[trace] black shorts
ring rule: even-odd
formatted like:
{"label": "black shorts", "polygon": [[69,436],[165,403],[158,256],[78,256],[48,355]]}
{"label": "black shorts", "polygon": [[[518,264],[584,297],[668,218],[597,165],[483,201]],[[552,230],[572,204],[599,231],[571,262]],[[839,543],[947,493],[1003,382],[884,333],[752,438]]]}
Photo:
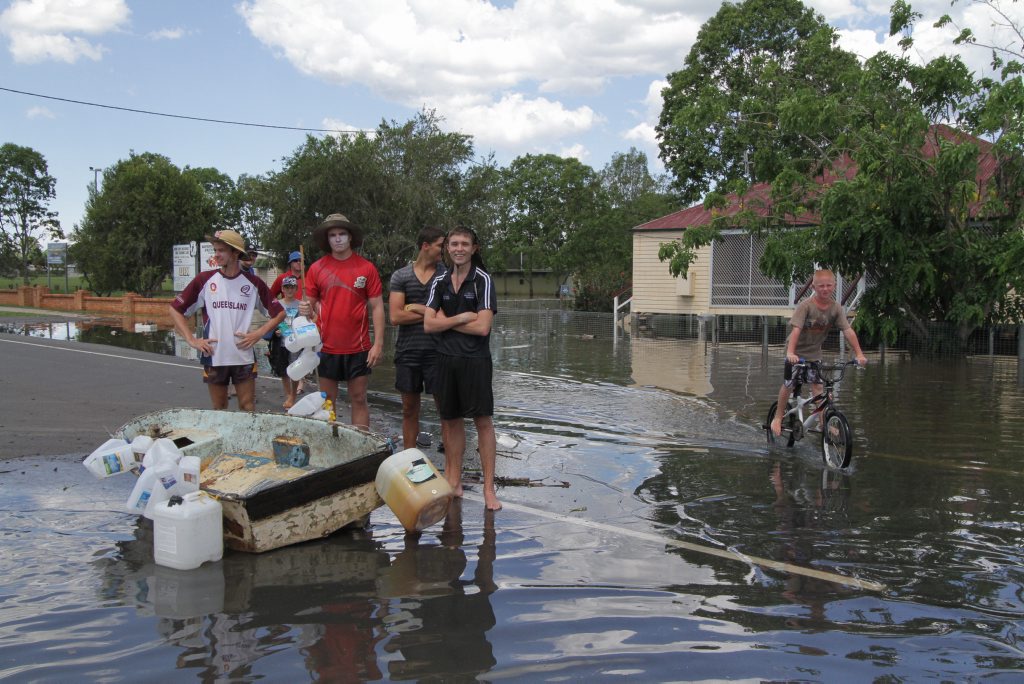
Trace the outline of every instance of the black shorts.
{"label": "black shorts", "polygon": [[437,354],[435,350],[422,350],[405,352],[395,360],[395,387],[399,392],[419,394],[424,391],[428,394],[435,394]]}
{"label": "black shorts", "polygon": [[795,373],[794,372],[793,364],[787,358],[784,368],[784,383],[786,387],[792,388],[797,384],[821,384],[816,363],[819,363],[813,361],[808,363],[806,367]]}
{"label": "black shorts", "polygon": [[493,416],[492,359],[489,357],[457,357],[439,354],[437,364],[437,374],[435,392],[441,418],[447,420],[488,416]]}
{"label": "black shorts", "polygon": [[351,354],[329,354],[324,352],[320,353],[321,359],[318,369],[319,378],[337,381],[348,381],[358,377],[371,375],[371,370],[367,363],[368,351]]}
{"label": "black shorts", "polygon": [[257,363],[248,364],[225,366],[203,366],[203,381],[207,384],[227,386],[232,383],[237,385],[241,382],[255,379],[258,375]]}

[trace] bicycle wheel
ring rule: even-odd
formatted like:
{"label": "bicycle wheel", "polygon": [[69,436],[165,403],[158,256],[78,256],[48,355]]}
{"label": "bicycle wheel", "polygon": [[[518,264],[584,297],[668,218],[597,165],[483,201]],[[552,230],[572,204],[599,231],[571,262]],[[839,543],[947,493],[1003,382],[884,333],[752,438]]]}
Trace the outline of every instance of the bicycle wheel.
{"label": "bicycle wheel", "polygon": [[[796,439],[794,429],[796,421],[795,415],[789,415],[783,419],[782,432],[777,440],[785,441],[787,447],[793,447]],[[774,417],[778,401],[771,403],[764,426],[766,433],[768,445],[772,446],[776,444],[776,438],[771,429],[771,423]]]}
{"label": "bicycle wheel", "polygon": [[842,413],[833,409],[829,409],[825,418],[822,439],[822,448],[823,460],[826,465],[833,468],[847,468],[852,458],[852,435],[848,421]]}

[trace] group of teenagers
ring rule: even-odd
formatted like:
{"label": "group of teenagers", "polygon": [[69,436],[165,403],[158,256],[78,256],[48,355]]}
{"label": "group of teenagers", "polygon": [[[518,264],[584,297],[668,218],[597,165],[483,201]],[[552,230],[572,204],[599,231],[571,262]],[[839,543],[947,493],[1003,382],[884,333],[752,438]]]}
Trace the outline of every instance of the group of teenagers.
{"label": "group of teenagers", "polygon": [[[373,368],[382,360],[386,321],[382,285],[376,266],[356,252],[364,242],[363,230],[341,214],[330,214],[314,230],[312,238],[324,255],[304,270],[301,251],[289,254],[289,268],[270,286],[242,264],[249,252],[240,233],[223,229],[205,238],[213,245],[217,268],[197,275],[169,305],[177,334],[198,352],[213,408],[226,409],[229,404],[229,387],[234,387],[240,411],[254,411],[257,370],[253,348],[263,338],[271,340],[272,366],[282,378],[286,408],[293,404],[304,380],[294,381],[280,371],[290,358],[280,350],[280,324],[301,315],[317,323],[323,347],[316,372],[320,389],[335,404],[341,382],[345,382],[353,426],[369,429],[368,380]],[[391,324],[399,326],[394,357],[396,386],[402,397],[403,444],[412,447],[418,434],[422,392],[432,394],[441,420],[446,477],[457,497],[463,494],[461,476],[466,440],[466,418],[475,424],[482,471],[485,508],[501,509],[494,485],[496,452],[490,333],[498,305],[492,279],[483,266],[478,237],[471,228],[457,227],[447,232],[427,226],[418,233],[416,260],[392,274],[387,308]],[[201,310],[203,326],[199,336],[187,319]],[[252,322],[256,310],[268,317],[265,323],[254,328]]]}

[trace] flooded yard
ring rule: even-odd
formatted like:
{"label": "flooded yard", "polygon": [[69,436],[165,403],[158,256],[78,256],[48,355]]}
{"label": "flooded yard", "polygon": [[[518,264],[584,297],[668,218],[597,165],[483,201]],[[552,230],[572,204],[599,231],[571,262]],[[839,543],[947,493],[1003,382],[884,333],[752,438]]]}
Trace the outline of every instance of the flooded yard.
{"label": "flooded yard", "polygon": [[[131,485],[127,478],[93,479],[79,463],[83,453],[0,461],[0,569],[7,581],[0,595],[0,677],[18,681],[388,681],[409,680],[553,681],[633,678],[638,681],[729,679],[824,681],[1019,680],[1022,674],[1024,480],[1019,463],[1024,430],[1024,391],[1018,383],[1016,359],[982,357],[932,363],[892,353],[847,376],[837,396],[854,429],[854,457],[846,472],[825,468],[813,434],[792,449],[768,447],[761,424],[782,378],[780,349],[763,365],[758,346],[552,333],[544,326],[507,318],[493,337],[497,427],[509,446],[498,455],[498,474],[549,486],[502,488],[505,511],[486,515],[475,486],[442,524],[408,537],[387,508],[374,512],[368,528],[260,555],[227,552],[222,561],[181,572],[153,564],[151,523],[120,512]],[[111,324],[60,323],[2,333],[112,344],[172,355],[182,348],[167,332],[136,334]],[[383,432],[398,433],[400,407],[389,357],[371,378],[371,418]],[[439,437],[436,415],[427,411],[427,428]]]}

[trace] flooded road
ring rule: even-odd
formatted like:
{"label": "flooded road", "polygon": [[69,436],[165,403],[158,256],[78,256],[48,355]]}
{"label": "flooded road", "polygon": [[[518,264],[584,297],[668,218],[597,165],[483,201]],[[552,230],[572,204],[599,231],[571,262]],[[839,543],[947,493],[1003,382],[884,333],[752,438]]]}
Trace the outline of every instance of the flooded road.
{"label": "flooded road", "polygon": [[[498,456],[499,475],[530,478],[550,486],[502,488],[506,510],[486,516],[476,487],[446,521],[413,539],[385,508],[374,513],[368,529],[257,556],[228,552],[222,561],[184,572],[153,565],[151,524],[119,512],[131,485],[125,477],[96,481],[80,466],[81,453],[0,461],[0,573],[0,677],[18,681],[485,680],[533,681],[634,678],[639,681],[730,679],[823,681],[1021,679],[1024,483],[1018,461],[1024,436],[1024,392],[1016,381],[1016,360],[984,357],[935,364],[890,354],[844,380],[837,399],[854,426],[854,463],[845,473],[826,469],[810,437],[792,449],[768,448],[760,425],[781,379],[781,357],[762,367],[760,348],[684,341],[607,339],[597,334],[563,334],[545,322],[506,316],[491,342],[496,365],[496,427],[510,445]],[[371,377],[372,418],[397,433],[399,405],[389,359]],[[174,354],[174,337],[147,335],[152,351]],[[132,345],[132,332],[91,329],[94,342],[106,336]],[[54,339],[78,339],[78,323],[62,324]],[[437,439],[436,415],[426,419]]]}

